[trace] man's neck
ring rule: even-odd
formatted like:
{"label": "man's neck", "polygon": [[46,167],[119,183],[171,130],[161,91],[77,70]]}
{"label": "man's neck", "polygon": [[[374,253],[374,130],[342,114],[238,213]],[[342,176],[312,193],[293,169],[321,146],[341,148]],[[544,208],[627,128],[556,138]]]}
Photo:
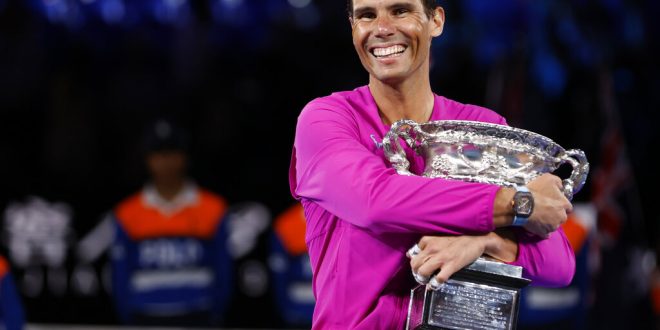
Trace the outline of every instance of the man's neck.
{"label": "man's neck", "polygon": [[172,201],[183,189],[185,185],[185,180],[181,179],[175,180],[155,180],[153,183],[156,190],[160,196],[164,199],[168,201]]}
{"label": "man's neck", "polygon": [[434,97],[428,77],[424,79],[410,79],[401,83],[393,84],[383,82],[371,77],[369,85],[370,90],[378,107],[382,119],[385,124],[390,125],[395,122],[402,119],[409,119],[420,123],[427,122],[431,116],[434,104]]}

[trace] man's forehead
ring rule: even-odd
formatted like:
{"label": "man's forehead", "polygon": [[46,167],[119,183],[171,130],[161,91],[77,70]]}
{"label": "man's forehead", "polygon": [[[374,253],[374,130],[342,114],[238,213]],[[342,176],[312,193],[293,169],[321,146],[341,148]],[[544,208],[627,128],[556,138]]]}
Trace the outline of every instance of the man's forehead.
{"label": "man's forehead", "polygon": [[352,0],[354,10],[358,8],[365,7],[387,7],[399,4],[416,5],[422,5],[422,0]]}

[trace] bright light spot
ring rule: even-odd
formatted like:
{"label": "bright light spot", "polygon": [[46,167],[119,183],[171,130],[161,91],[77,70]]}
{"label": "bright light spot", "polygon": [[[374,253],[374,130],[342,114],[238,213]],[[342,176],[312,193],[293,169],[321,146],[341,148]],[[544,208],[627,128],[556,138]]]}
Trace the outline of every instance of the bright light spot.
{"label": "bright light spot", "polygon": [[243,2],[243,0],[219,0],[222,5],[229,8],[234,8],[240,6]]}
{"label": "bright light spot", "polygon": [[184,4],[187,1],[185,0],[166,0],[164,1],[167,7],[173,8],[177,8]]}
{"label": "bright light spot", "polygon": [[65,22],[70,13],[70,9],[68,5],[64,2],[60,0],[44,0],[43,2],[45,6],[46,14],[49,20],[54,23],[58,23]]}
{"label": "bright light spot", "polygon": [[125,8],[124,4],[122,0],[107,0],[102,3],[101,11],[103,18],[105,22],[110,24],[114,23],[118,23],[124,18],[125,14]]}
{"label": "bright light spot", "polygon": [[303,8],[307,6],[311,3],[311,0],[288,0],[288,3],[292,6],[296,8]]}

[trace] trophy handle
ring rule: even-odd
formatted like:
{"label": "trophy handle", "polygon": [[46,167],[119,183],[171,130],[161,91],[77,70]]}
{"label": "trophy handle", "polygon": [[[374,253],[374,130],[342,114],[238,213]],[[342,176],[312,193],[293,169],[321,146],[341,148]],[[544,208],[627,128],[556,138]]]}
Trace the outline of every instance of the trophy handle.
{"label": "trophy handle", "polygon": [[414,175],[409,171],[410,163],[399,143],[399,138],[402,137],[411,148],[415,146],[415,141],[411,136],[411,132],[415,131],[419,124],[411,120],[401,120],[394,123],[389,131],[386,135],[383,141],[384,153],[388,160],[396,170],[398,174],[405,175]]}
{"label": "trophy handle", "polygon": [[565,151],[565,154],[560,157],[560,164],[569,163],[573,168],[570,178],[562,180],[564,188],[563,193],[570,200],[572,200],[574,194],[580,191],[584,185],[589,171],[589,164],[583,151],[576,149]]}

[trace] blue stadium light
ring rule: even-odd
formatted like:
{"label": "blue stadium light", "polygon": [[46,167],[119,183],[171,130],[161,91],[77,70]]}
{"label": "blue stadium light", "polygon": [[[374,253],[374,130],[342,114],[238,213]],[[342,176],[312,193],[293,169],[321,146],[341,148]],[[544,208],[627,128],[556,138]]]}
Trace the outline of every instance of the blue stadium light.
{"label": "blue stadium light", "polygon": [[104,21],[108,24],[117,24],[121,22],[124,18],[126,14],[126,8],[122,0],[103,0],[100,7],[101,11],[101,15]]}
{"label": "blue stadium light", "polygon": [[39,2],[39,8],[50,22],[56,24],[62,24],[72,28],[80,28],[84,22],[84,18],[81,12],[78,1],[72,0],[43,0]]}
{"label": "blue stadium light", "polygon": [[244,8],[245,2],[244,0],[215,0],[212,4],[212,14],[215,20],[220,23],[223,23],[235,26],[242,26],[246,24],[246,17]]}
{"label": "blue stadium light", "polygon": [[311,1],[307,0],[289,0],[289,3],[296,2],[296,5],[301,5],[301,7],[294,7],[293,12],[294,23],[298,28],[310,30],[316,28],[320,23],[321,19],[321,15],[318,9]]}
{"label": "blue stadium light", "polygon": [[548,51],[540,51],[532,58],[532,76],[545,95],[552,98],[559,97],[564,91],[567,84],[568,77],[567,69],[555,55]]}
{"label": "blue stadium light", "polygon": [[126,20],[127,12],[126,0],[80,0],[83,14],[87,19],[88,23],[91,20],[97,20],[109,25],[117,25],[122,23]]}
{"label": "blue stadium light", "polygon": [[173,24],[179,22],[185,22],[189,19],[190,15],[190,9],[189,4],[187,0],[155,0],[152,4],[153,17],[158,21],[163,24]]}
{"label": "blue stadium light", "polygon": [[292,7],[300,9],[303,8],[307,7],[310,3],[311,5],[311,0],[288,0],[288,2]]}
{"label": "blue stadium light", "polygon": [[223,6],[229,9],[232,9],[238,7],[243,4],[244,0],[218,0],[218,1],[222,7]]}

